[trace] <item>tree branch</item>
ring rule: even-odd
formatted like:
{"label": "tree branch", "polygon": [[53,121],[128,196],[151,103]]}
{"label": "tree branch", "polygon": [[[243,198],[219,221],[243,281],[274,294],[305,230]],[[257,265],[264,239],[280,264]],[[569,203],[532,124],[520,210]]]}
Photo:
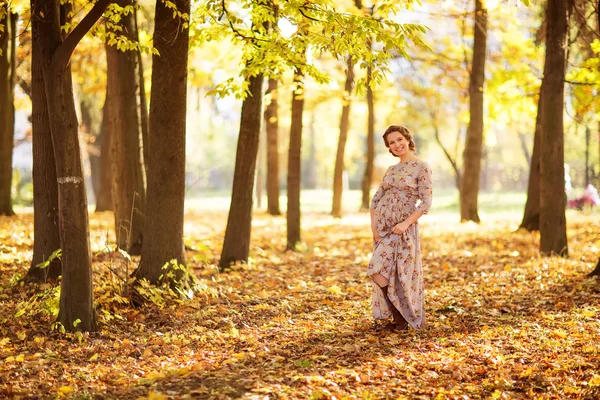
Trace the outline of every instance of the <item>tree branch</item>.
{"label": "tree branch", "polygon": [[66,66],[67,65],[72,54],[78,44],[82,39],[91,29],[102,15],[105,10],[114,0],[98,0],[93,7],[73,30],[65,39],[57,49],[53,58],[53,62],[56,62]]}

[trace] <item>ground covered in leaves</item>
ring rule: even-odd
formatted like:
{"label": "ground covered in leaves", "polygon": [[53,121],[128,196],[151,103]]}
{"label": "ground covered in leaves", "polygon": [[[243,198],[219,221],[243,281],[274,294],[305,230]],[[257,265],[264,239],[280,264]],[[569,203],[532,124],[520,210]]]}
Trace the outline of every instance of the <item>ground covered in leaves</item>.
{"label": "ground covered in leaves", "polygon": [[374,331],[370,310],[370,291],[364,276],[372,248],[367,214],[354,214],[337,221],[324,214],[303,215],[303,252],[285,252],[285,218],[258,214],[254,221],[250,263],[219,274],[215,266],[221,247],[227,214],[190,212],[186,216],[186,245],[189,266],[198,279],[193,300],[181,301],[154,291],[153,302],[142,308],[133,308],[121,290],[120,278],[135,267],[110,247],[111,214],[91,215],[95,290],[101,329],[94,334],[69,335],[52,329],[58,301],[56,286],[29,287],[18,282],[28,267],[32,249],[32,215],[0,219],[0,398],[223,399],[324,399],[437,398],[441,399],[600,398],[600,280],[586,277],[600,256],[600,224],[598,215],[569,216],[569,259],[538,257],[538,234],[516,231],[515,218],[491,220],[481,225],[455,223],[455,216],[426,216],[421,226],[426,284],[427,327],[420,331],[393,333]]}

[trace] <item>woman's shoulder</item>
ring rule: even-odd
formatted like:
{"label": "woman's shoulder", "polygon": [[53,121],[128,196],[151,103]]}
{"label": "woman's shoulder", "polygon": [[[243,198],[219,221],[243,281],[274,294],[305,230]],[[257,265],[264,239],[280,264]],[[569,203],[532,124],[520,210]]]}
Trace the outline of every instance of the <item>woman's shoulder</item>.
{"label": "woman's shoulder", "polygon": [[413,159],[408,162],[416,166],[429,168],[429,166],[428,162],[415,156],[414,159]]}

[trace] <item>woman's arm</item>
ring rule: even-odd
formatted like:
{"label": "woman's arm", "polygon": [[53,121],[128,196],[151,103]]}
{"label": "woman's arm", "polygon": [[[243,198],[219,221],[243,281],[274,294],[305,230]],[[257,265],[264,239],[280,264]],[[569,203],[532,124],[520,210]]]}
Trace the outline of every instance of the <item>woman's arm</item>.
{"label": "woman's arm", "polygon": [[399,223],[392,228],[391,231],[396,234],[399,234],[404,232],[423,215],[425,214],[419,210],[415,210],[407,219]]}

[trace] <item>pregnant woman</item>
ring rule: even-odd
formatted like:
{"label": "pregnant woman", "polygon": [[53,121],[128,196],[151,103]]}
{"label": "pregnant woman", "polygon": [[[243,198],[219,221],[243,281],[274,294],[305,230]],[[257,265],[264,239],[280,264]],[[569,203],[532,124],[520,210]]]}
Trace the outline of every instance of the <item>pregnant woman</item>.
{"label": "pregnant woman", "polygon": [[375,319],[386,319],[393,317],[393,322],[388,326],[392,330],[407,330],[410,324],[414,329],[421,329],[425,326],[424,291],[418,224],[417,220],[430,209],[432,198],[432,187],[431,170],[428,164],[415,156],[415,144],[409,130],[402,126],[392,125],[385,131],[383,138],[386,146],[392,155],[399,158],[399,162],[388,168],[377,191],[372,200],[370,208],[374,247],[373,255],[369,263],[367,274],[373,281],[373,314]]}

